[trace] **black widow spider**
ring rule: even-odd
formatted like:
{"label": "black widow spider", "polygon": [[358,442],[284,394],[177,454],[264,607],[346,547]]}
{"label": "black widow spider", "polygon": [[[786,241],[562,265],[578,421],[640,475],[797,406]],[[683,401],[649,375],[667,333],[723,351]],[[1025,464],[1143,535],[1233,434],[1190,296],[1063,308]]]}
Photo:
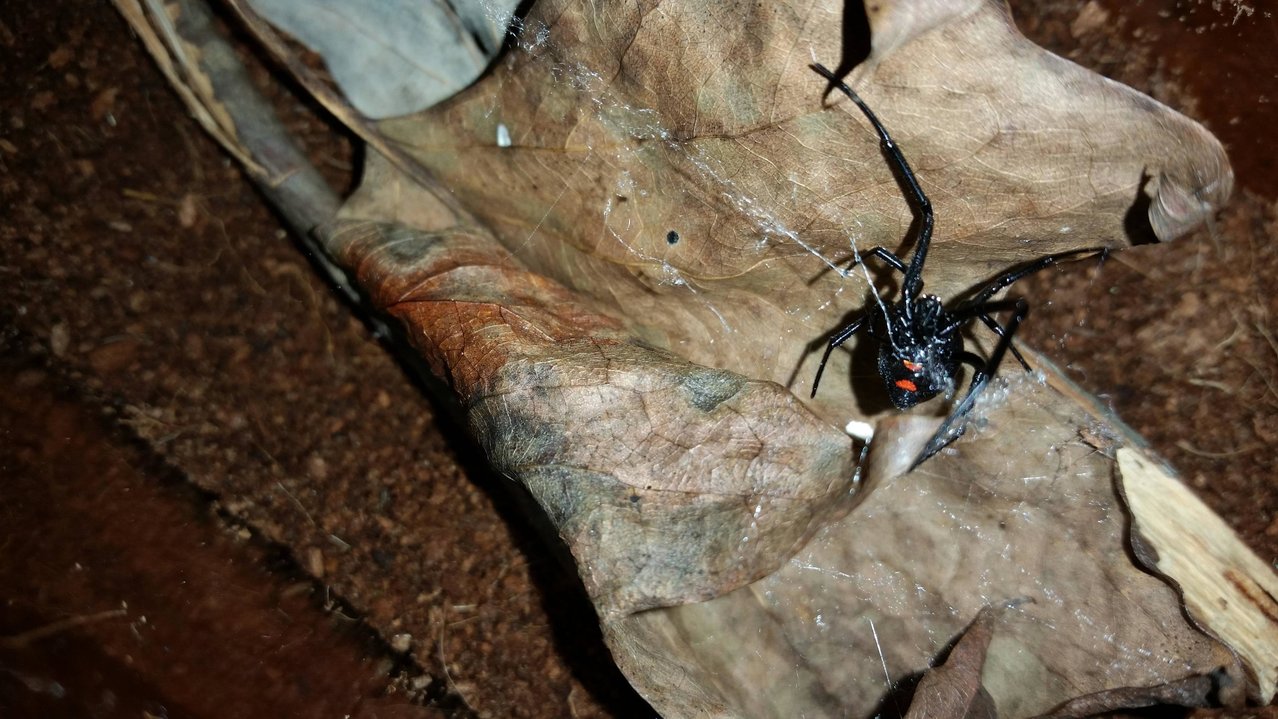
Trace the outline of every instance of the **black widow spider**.
{"label": "black widow spider", "polygon": [[[854,102],[872,124],[891,167],[899,174],[907,197],[919,217],[918,239],[908,267],[898,256],[880,245],[856,256],[848,270],[856,266],[865,255],[876,257],[903,275],[900,302],[888,305],[881,301],[831,335],[811,388],[813,398],[831,352],[863,329],[879,345],[877,368],[892,404],[903,411],[954,387],[962,363],[971,365],[973,372],[970,388],[911,465],[911,471],[963,434],[962,419],[970,412],[979,393],[985,388],[1009,349],[1027,372],[1031,370],[1011,340],[1030,310],[1024,298],[990,301],[994,295],[1018,280],[1066,258],[1087,254],[1105,254],[1105,250],[1089,248],[1051,255],[1012,268],[990,279],[979,292],[948,310],[937,296],[922,294],[922,275],[934,224],[933,208],[900,150],[869,106],[847,85],[818,63],[810,67],[829,81],[826,94],[836,86]],[[1000,337],[988,361],[965,349],[960,331],[973,320],[979,320]],[[1013,313],[1006,326],[998,325],[991,314],[1008,311]]]}

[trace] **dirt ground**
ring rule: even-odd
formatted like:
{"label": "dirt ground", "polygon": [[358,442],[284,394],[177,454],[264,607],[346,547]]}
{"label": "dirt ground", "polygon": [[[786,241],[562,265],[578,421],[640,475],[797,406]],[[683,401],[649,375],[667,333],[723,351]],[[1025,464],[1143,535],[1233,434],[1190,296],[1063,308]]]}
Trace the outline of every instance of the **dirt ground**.
{"label": "dirt ground", "polygon": [[[5,70],[0,82],[0,387],[0,688],[0,714],[20,716],[640,717],[653,714],[613,667],[575,575],[543,544],[503,479],[491,473],[453,420],[414,385],[360,319],[328,290],[239,171],[195,125],[108,2],[14,0],[0,11]],[[1039,43],[1199,118],[1227,144],[1238,175],[1236,197],[1211,228],[1170,244],[1142,246],[1117,255],[1099,269],[1081,264],[1024,283],[1036,309],[1023,338],[1055,357],[1151,442],[1268,563],[1278,561],[1278,490],[1273,445],[1278,439],[1278,344],[1274,335],[1278,180],[1270,132],[1278,126],[1276,20],[1237,4],[1025,2],[1013,3],[1020,25]],[[334,187],[347,188],[358,159],[348,139],[281,90],[276,103]]]}
{"label": "dirt ground", "polygon": [[1116,255],[1097,272],[1080,264],[1063,273],[1040,275],[1021,285],[1025,295],[1040,299],[1023,338],[1064,363],[1078,382],[1104,399],[1166,458],[1268,563],[1278,561],[1278,462],[1273,447],[1278,434],[1278,350],[1274,323],[1278,313],[1278,223],[1278,162],[1268,128],[1278,126],[1278,108],[1268,99],[1278,88],[1278,56],[1269,49],[1278,27],[1278,19],[1245,12],[1240,3],[1145,3],[1134,6],[1088,3],[1089,8],[1112,8],[1108,15],[1080,12],[1076,3],[1037,2],[1032,11],[1015,13],[1027,35],[1049,49],[1142,91],[1203,123],[1224,142],[1237,176],[1234,196],[1212,225],[1171,243],[1142,245]]}

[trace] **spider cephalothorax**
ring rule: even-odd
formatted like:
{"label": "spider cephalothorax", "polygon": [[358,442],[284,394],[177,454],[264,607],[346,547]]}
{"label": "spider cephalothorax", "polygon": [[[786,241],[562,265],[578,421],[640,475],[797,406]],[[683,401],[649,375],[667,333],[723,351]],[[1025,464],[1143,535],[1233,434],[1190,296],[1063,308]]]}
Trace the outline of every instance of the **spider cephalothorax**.
{"label": "spider cephalothorax", "polygon": [[[1088,254],[1104,254],[1104,250],[1090,248],[1051,255],[1010,269],[990,279],[975,295],[948,308],[935,296],[922,294],[922,273],[930,244],[934,219],[932,207],[905,158],[875,114],[858,95],[820,64],[811,67],[830,82],[827,92],[837,87],[855,103],[874,127],[888,161],[900,175],[905,192],[920,220],[914,253],[908,265],[885,247],[875,247],[856,256],[853,267],[866,256],[875,257],[903,275],[901,298],[893,303],[879,297],[866,312],[832,334],[813,382],[813,397],[831,352],[863,329],[878,346],[878,370],[890,400],[898,409],[906,409],[943,393],[949,397],[956,384],[961,364],[971,365],[973,373],[969,389],[913,463],[912,469],[959,437],[963,431],[961,421],[971,409],[975,399],[996,371],[1008,349],[1028,372],[1029,367],[1011,342],[1015,332],[1028,313],[1028,304],[1022,299],[991,300],[995,294],[1020,279],[1065,258]],[[964,349],[961,331],[973,320],[980,320],[1000,338],[987,360]],[[992,316],[1011,311],[1011,318],[1002,326]]]}

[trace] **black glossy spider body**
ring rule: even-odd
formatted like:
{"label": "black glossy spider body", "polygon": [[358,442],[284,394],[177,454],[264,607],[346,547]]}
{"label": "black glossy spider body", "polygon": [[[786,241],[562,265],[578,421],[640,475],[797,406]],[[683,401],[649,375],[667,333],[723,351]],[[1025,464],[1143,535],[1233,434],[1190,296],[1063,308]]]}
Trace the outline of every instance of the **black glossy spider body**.
{"label": "black glossy spider body", "polygon": [[[948,309],[937,296],[923,294],[922,274],[931,239],[934,217],[931,205],[905,158],[875,114],[854,91],[819,63],[811,67],[830,82],[827,92],[836,86],[856,104],[873,126],[880,140],[881,148],[903,184],[906,196],[920,219],[915,251],[908,265],[885,247],[876,247],[856,257],[849,270],[867,256],[875,257],[903,275],[901,299],[893,304],[879,298],[867,311],[831,335],[813,382],[813,397],[831,352],[863,330],[878,344],[878,371],[892,404],[903,410],[954,389],[962,364],[969,364],[973,369],[970,388],[912,464],[913,469],[963,434],[962,419],[970,412],[975,400],[997,370],[1008,349],[1028,372],[1029,367],[1011,340],[1030,310],[1024,299],[991,300],[995,294],[1027,275],[1067,258],[1087,254],[1104,254],[1104,250],[1086,249],[1051,255],[1010,269],[992,278],[973,296]],[[974,320],[980,320],[1000,338],[987,360],[964,349],[961,331]],[[994,319],[995,314],[1011,311],[1011,316],[1003,326]]]}
{"label": "black glossy spider body", "polygon": [[924,295],[911,302],[873,308],[867,333],[879,344],[878,370],[890,399],[897,408],[904,410],[950,389],[961,364],[963,345],[961,334],[945,331],[953,322],[940,300],[934,296]]}

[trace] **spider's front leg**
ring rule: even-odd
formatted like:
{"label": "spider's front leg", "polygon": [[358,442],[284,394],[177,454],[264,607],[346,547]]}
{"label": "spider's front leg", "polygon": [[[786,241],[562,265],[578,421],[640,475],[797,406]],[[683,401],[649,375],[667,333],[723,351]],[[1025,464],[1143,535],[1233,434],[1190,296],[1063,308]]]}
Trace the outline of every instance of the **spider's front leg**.
{"label": "spider's front leg", "polygon": [[962,422],[971,411],[979,395],[988,384],[990,378],[996,374],[1017,330],[1029,313],[1029,306],[1022,297],[1011,300],[989,302],[966,308],[962,316],[956,317],[956,321],[946,328],[947,333],[957,331],[972,317],[986,316],[994,312],[1012,310],[1013,314],[1007,325],[996,331],[1000,339],[987,361],[966,350],[959,355],[959,361],[973,367],[973,377],[968,391],[961,402],[957,404],[911,465],[911,471],[960,437],[966,431]]}
{"label": "spider's front leg", "polygon": [[[1011,268],[988,281],[983,289],[973,297],[960,305],[952,313],[957,325],[965,323],[972,318],[978,319],[1002,339],[1009,333],[991,317],[990,313],[1015,308],[1016,301],[989,302],[990,298],[998,292],[1027,276],[1040,271],[1063,260],[1088,255],[1095,255],[1103,259],[1109,255],[1105,248],[1084,248],[1043,257],[1031,262]],[[1027,372],[1032,371],[1028,364],[1009,337],[1007,341],[1007,348]]]}
{"label": "spider's front leg", "polygon": [[968,317],[973,309],[990,306],[989,300],[998,292],[1025,277],[1047,268],[1063,260],[1088,255],[1096,256],[1103,260],[1108,257],[1108,248],[1086,248],[1045,256],[1031,262],[1011,268],[989,280],[981,291],[955,309],[956,317],[966,313]]}
{"label": "spider's front leg", "polygon": [[829,82],[826,92],[836,88],[853,101],[872,125],[880,141],[880,146],[894,172],[898,173],[907,197],[918,214],[919,224],[914,254],[907,268],[902,268],[903,263],[885,250],[885,254],[892,256],[898,264],[893,265],[905,273],[902,291],[906,297],[915,297],[920,294],[923,286],[922,274],[930,244],[934,223],[934,213],[929,199],[924,192],[907,160],[877,116],[852,88],[837,78],[829,69],[818,63],[809,66]]}
{"label": "spider's front leg", "polygon": [[827,362],[833,350],[843,344],[866,325],[867,315],[862,315],[841,329],[831,338],[823,355],[814,380],[810,398],[814,398]]}

